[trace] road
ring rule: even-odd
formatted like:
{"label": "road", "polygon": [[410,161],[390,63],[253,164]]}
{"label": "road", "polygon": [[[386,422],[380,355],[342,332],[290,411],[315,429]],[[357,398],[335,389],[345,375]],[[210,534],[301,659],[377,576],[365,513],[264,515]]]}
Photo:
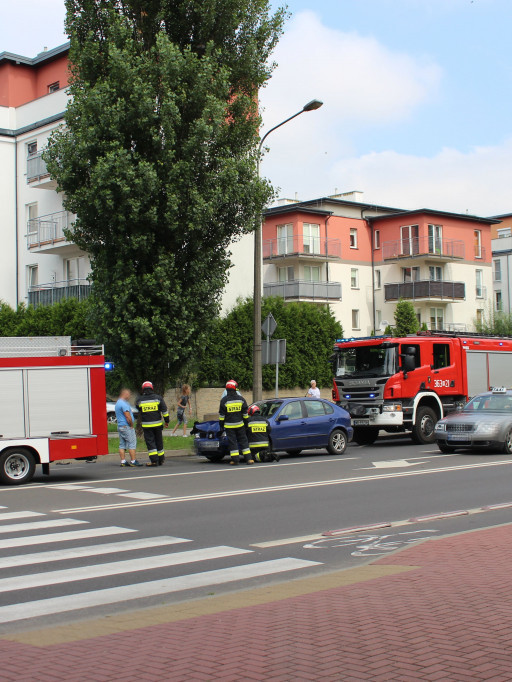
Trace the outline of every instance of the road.
{"label": "road", "polygon": [[[510,522],[512,515],[511,458],[497,453],[442,455],[435,446],[415,446],[407,439],[386,437],[371,447],[349,446],[344,456],[333,457],[321,452],[283,458],[280,463],[233,467],[227,462],[215,465],[195,457],[170,458],[158,469],[121,469],[112,457],[92,464],[76,461],[67,466],[53,466],[51,479],[36,477],[29,486],[0,489],[0,634],[219,594],[363,564],[386,553],[425,538]],[[392,526],[340,534],[329,532],[387,522]],[[467,513],[450,517],[414,520],[419,517],[457,511]],[[511,508],[486,509],[482,507],[510,502]]]}

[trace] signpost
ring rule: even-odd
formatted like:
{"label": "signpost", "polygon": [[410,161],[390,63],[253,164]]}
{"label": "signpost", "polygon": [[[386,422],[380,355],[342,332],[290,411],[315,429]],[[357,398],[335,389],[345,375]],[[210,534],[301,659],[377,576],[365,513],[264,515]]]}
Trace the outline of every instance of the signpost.
{"label": "signpost", "polygon": [[286,339],[277,339],[271,340],[270,338],[273,334],[277,326],[275,319],[270,312],[262,325],[262,330],[267,337],[267,340],[262,342],[262,364],[276,364],[275,396],[278,397],[279,387],[279,364],[284,364],[286,361]]}

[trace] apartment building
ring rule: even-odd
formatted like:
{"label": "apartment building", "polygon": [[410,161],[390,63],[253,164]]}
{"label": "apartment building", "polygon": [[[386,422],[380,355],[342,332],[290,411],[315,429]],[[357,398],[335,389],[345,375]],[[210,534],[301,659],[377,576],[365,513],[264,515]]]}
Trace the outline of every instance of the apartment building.
{"label": "apartment building", "polygon": [[493,284],[493,301],[488,313],[493,309],[496,312],[512,313],[512,214],[494,216],[498,223],[491,228],[492,248]]}
{"label": "apartment building", "polygon": [[394,309],[399,298],[409,300],[414,305],[419,322],[431,328],[471,331],[476,320],[483,316],[492,290],[491,226],[497,223],[497,219],[426,209],[411,211],[365,203],[361,192],[350,192],[303,202],[286,203],[266,211],[263,231],[264,295],[278,295],[289,301],[308,301],[330,305],[334,315],[342,323],[345,335],[363,336],[394,323]]}

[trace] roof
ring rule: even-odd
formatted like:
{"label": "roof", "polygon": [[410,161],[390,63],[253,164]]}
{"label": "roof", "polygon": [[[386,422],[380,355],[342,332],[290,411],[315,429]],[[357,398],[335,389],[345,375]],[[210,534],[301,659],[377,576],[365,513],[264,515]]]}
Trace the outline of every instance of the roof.
{"label": "roof", "polygon": [[[334,198],[328,196],[315,199],[293,203],[264,210],[264,215],[271,215],[285,213],[292,211],[296,211],[326,214],[330,214],[333,212],[320,207],[323,205],[331,204],[348,206],[354,208],[392,212],[399,212],[401,209],[394,208],[356,201],[352,201]],[[315,208],[317,206],[320,208]]]}
{"label": "roof", "polygon": [[42,52],[32,58],[30,58],[5,51],[0,53],[0,64],[3,62],[13,62],[16,64],[23,64],[29,66],[35,66],[43,62],[48,61],[68,52],[71,44],[67,42],[59,46]]}
{"label": "roof", "polygon": [[491,225],[494,224],[498,224],[500,221],[493,218],[487,218],[474,215],[457,213],[426,208],[417,209],[404,211],[398,211],[392,214],[370,217],[366,218],[370,221],[380,221],[391,218],[397,217],[418,215],[419,214],[426,214],[463,220],[474,222],[478,222]]}

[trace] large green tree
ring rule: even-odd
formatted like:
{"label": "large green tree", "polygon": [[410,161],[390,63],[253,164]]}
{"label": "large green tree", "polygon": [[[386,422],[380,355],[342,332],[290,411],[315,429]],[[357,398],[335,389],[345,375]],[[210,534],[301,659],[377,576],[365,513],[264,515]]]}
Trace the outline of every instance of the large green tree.
{"label": "large green tree", "polygon": [[70,238],[92,256],[93,303],[98,334],[134,383],[150,377],[162,388],[198,350],[202,336],[215,316],[230,265],[229,243],[254,227],[254,219],[271,195],[270,186],[256,176],[259,120],[256,95],[273,71],[269,58],[282,30],[284,10],[271,14],[269,0],[66,0],[66,28],[71,41],[71,96],[64,127],[54,134],[45,156],[50,173],[56,178],[67,209],[77,215]]}
{"label": "large green tree", "polygon": [[396,306],[394,315],[395,323],[394,336],[401,337],[417,332],[420,327],[414,307],[410,301],[400,299]]}

